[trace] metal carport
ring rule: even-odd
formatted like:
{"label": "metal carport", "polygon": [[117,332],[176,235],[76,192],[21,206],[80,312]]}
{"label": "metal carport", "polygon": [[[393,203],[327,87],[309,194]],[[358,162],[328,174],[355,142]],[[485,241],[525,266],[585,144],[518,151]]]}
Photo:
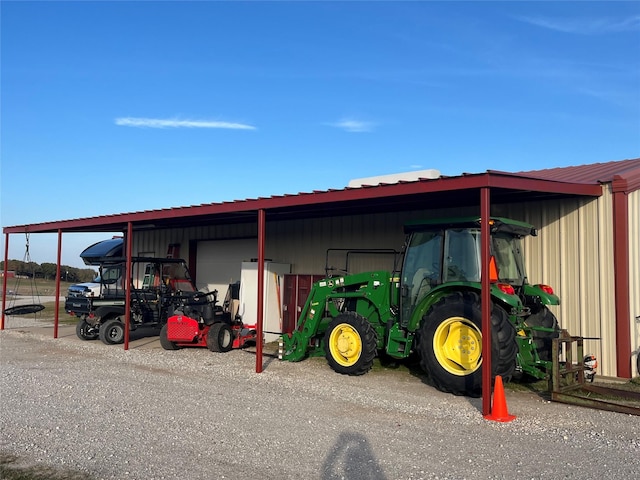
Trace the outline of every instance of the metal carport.
{"label": "metal carport", "polygon": [[[5,227],[5,267],[8,261],[9,238],[11,234],[58,233],[58,245],[56,297],[60,294],[60,263],[63,232],[107,232],[122,231],[125,236],[127,263],[127,279],[131,273],[132,238],[136,230],[161,229],[257,221],[258,239],[258,337],[262,336],[263,310],[263,274],[266,222],[277,219],[298,219],[324,216],[396,211],[441,204],[449,206],[477,206],[482,219],[482,254],[483,272],[487,272],[489,263],[489,244],[488,221],[492,204],[572,197],[597,197],[602,195],[602,187],[596,183],[578,183],[530,177],[525,175],[494,171],[482,173],[375,185],[224,202],[135,212]],[[489,414],[491,393],[490,356],[490,313],[489,276],[483,273],[482,296],[483,324],[483,349],[485,360],[483,364],[483,414]],[[258,342],[256,361],[256,372],[262,372],[262,344]],[[126,308],[125,349],[128,349],[129,309],[128,304]],[[0,329],[4,329],[5,298],[3,295],[2,318]],[[58,318],[57,305],[53,336],[57,338]],[[6,274],[3,283],[3,293],[6,293]]]}

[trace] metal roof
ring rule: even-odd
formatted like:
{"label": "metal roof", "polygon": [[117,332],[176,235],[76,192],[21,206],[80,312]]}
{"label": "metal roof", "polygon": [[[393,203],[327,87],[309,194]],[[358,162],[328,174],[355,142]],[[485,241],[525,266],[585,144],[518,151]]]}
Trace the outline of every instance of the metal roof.
{"label": "metal roof", "polygon": [[267,220],[309,218],[401,210],[422,209],[440,205],[451,207],[480,204],[480,189],[486,187],[490,188],[491,203],[500,203],[558,198],[569,196],[600,196],[602,192],[600,185],[596,183],[570,181],[556,178],[544,178],[531,174],[488,171],[484,173],[432,179],[421,178],[417,180],[351,188],[335,189],[205,204],[73,219],[6,227],[2,228],[5,234],[18,233],[91,232],[104,232],[125,231],[130,221],[134,229],[183,228],[189,226],[237,223],[257,220],[257,212],[264,209]]}
{"label": "metal roof", "polygon": [[626,193],[640,189],[640,158],[576,166],[562,167],[533,171],[519,172],[522,176],[576,183],[611,183],[614,191],[623,191]]}

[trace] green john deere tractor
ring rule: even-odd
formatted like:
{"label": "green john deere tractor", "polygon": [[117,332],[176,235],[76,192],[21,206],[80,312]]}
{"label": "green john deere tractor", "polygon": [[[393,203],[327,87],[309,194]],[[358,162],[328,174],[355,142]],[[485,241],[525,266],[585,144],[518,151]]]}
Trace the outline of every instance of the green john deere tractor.
{"label": "green john deere tractor", "polygon": [[[360,376],[370,370],[377,354],[382,353],[396,359],[405,359],[414,353],[435,388],[458,395],[481,396],[482,355],[481,310],[481,238],[480,218],[474,217],[413,222],[405,226],[406,240],[403,250],[401,270],[371,272],[325,278],[315,283],[302,310],[295,332],[281,336],[279,343],[279,359],[297,361],[309,356],[325,356],[330,366],[339,373]],[[520,239],[527,235],[536,235],[536,230],[529,224],[495,216],[489,221],[491,236],[490,256],[492,348],[492,376],[501,375],[505,380],[517,375],[540,379],[547,378],[551,370],[552,341],[559,333],[557,319],[546,306],[560,303],[550,286],[529,284],[525,274]]]}

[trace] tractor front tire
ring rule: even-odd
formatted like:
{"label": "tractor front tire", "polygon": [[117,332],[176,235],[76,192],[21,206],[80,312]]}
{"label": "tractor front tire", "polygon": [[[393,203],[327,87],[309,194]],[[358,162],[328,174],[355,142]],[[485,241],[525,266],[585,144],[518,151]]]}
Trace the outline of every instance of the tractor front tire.
{"label": "tractor front tire", "polygon": [[333,318],[329,324],[324,340],[325,354],[330,367],[338,373],[355,376],[367,373],[372,367],[377,351],[377,340],[375,331],[366,318],[354,312],[345,312]]}
{"label": "tractor front tire", "polygon": [[166,324],[162,326],[160,331],[159,338],[160,344],[164,350],[178,350],[180,347],[174,342],[168,340],[168,325]]}
{"label": "tractor front tire", "polygon": [[554,314],[545,306],[527,318],[526,323],[532,327],[538,327],[553,328],[555,332],[537,331],[532,331],[533,341],[537,351],[539,359],[543,361],[552,361],[552,347],[553,339],[559,337],[559,329],[557,320]]}
{"label": "tractor front tire", "polygon": [[100,327],[99,333],[99,337],[102,342],[107,345],[119,344],[124,342],[125,325],[118,318],[113,318],[103,323]]}
{"label": "tractor front tire", "polygon": [[99,328],[95,326],[89,324],[86,320],[82,319],[76,325],[76,335],[82,340],[96,340],[99,336]]}
{"label": "tractor front tire", "polygon": [[217,322],[212,325],[209,329],[206,340],[207,346],[208,349],[213,352],[219,352],[224,353],[230,351],[233,347],[233,332],[230,326],[225,323]]}
{"label": "tractor front tire", "polygon": [[[473,397],[482,396],[482,315],[480,297],[474,292],[459,292],[451,295],[444,297],[431,307],[423,318],[423,322],[419,332],[418,345],[422,368],[428,375],[433,386],[444,392]],[[518,346],[515,339],[515,329],[504,309],[496,305],[492,305],[491,319],[492,333],[491,337],[492,383],[495,376],[499,375],[506,380],[510,379],[515,369]]]}

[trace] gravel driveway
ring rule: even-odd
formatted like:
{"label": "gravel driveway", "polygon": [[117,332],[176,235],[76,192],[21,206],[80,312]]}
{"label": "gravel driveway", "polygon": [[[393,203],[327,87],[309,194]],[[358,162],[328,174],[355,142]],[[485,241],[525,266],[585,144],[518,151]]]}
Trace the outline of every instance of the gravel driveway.
{"label": "gravel driveway", "polygon": [[0,429],[0,451],[32,462],[87,472],[95,479],[234,479],[257,478],[280,479],[468,479],[559,478],[572,479],[637,478],[640,472],[640,417],[551,403],[533,394],[507,391],[508,409],[518,419],[509,423],[488,422],[480,415],[481,400],[448,395],[433,389],[411,374],[379,369],[359,378],[335,374],[322,359],[309,359],[299,363],[282,362],[266,356],[263,373],[255,374],[255,353],[244,349],[217,355],[205,349],[161,350],[156,337],[139,338],[127,352],[121,347],[77,340],[71,326],[62,328],[59,339],[52,339],[50,331],[16,328],[0,332]]}

